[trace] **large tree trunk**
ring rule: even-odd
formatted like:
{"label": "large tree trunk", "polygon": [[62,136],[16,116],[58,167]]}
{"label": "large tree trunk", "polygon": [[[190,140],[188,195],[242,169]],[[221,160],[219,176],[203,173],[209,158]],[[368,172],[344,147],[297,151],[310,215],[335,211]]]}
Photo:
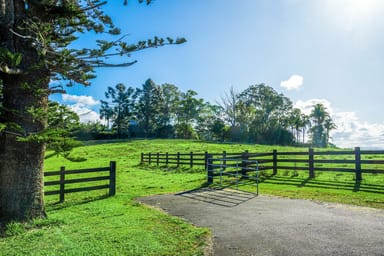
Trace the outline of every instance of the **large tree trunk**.
{"label": "large tree trunk", "polygon": [[3,134],[0,140],[1,149],[0,178],[0,218],[8,219],[25,220],[45,216],[44,208],[43,187],[43,174],[42,170],[43,162],[43,144],[27,143],[16,142],[15,136],[7,134]]}
{"label": "large tree trunk", "polygon": [[[0,47],[14,53],[21,53],[23,57],[22,62],[15,72],[2,69],[0,73],[0,78],[3,83],[3,108],[0,113],[0,123],[7,123],[7,128],[0,133],[0,218],[23,220],[44,216],[43,177],[44,144],[34,140],[23,142],[18,140],[38,133],[46,128],[46,117],[44,113],[47,108],[48,86],[50,77],[49,72],[44,66],[38,53],[29,39],[11,32],[11,30],[19,32],[18,26],[23,24],[25,6],[21,0],[0,0]],[[31,109],[37,110],[41,114],[37,115],[31,114]]]}
{"label": "large tree trunk", "polygon": [[3,79],[4,89],[4,100],[3,105],[6,110],[0,117],[0,121],[10,124],[18,124],[21,128],[20,132],[7,128],[0,137],[0,216],[9,219],[28,219],[45,215],[44,210],[43,185],[43,174],[44,144],[33,140],[28,142],[19,142],[18,139],[41,131],[44,127],[44,120],[37,120],[30,115],[27,111],[31,106],[42,109],[46,108],[47,99],[43,96],[37,97],[24,88],[19,88],[23,86],[23,77],[13,78],[11,80]]}

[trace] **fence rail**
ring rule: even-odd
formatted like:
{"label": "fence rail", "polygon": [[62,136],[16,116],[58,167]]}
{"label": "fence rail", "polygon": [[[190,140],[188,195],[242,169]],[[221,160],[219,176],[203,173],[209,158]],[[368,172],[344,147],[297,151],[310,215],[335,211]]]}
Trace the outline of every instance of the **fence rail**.
{"label": "fence rail", "polygon": [[236,153],[229,153],[225,151],[221,153],[207,153],[209,152],[199,153],[194,152],[186,153],[141,153],[141,163],[161,165],[175,165],[178,167],[182,165],[192,168],[195,166],[203,166],[207,169],[207,160],[209,157],[214,158],[221,158],[224,165],[226,158],[248,160],[256,160],[259,164],[259,170],[272,170],[273,174],[277,174],[278,170],[307,171],[309,178],[315,178],[315,171],[328,172],[351,172],[355,173],[356,181],[362,180],[362,174],[367,173],[384,174],[384,150],[361,150],[358,146],[354,150],[332,151],[316,151],[310,147],[307,151],[289,152],[278,152],[276,149],[271,152],[251,153],[247,151]]}
{"label": "fence rail", "polygon": [[[59,186],[59,189],[53,190],[45,191],[44,195],[59,195],[59,201],[62,202],[65,200],[65,194],[71,193],[88,191],[104,189],[109,189],[109,196],[115,195],[116,191],[116,161],[111,161],[108,167],[93,168],[89,169],[71,170],[66,170],[65,167],[61,167],[59,171],[49,171],[44,173],[44,177],[57,176],[60,178],[57,180],[45,181],[44,184],[45,187],[55,186]],[[97,185],[81,187],[72,188],[66,188],[65,185],[68,184],[86,184],[92,182],[104,181],[105,180],[109,180],[108,184]],[[107,171],[109,175],[87,177],[83,177],[73,178],[73,176],[81,174],[98,173],[106,173]],[[70,174],[71,179],[68,178]]]}

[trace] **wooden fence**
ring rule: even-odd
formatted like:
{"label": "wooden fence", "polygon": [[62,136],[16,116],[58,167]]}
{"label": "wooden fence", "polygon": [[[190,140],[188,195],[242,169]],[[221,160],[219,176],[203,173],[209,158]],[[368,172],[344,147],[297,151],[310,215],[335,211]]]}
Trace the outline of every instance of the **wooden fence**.
{"label": "wooden fence", "polygon": [[[59,171],[50,171],[44,173],[44,177],[54,176],[58,176],[60,178],[58,180],[50,181],[45,181],[44,184],[45,187],[54,186],[59,186],[59,189],[55,190],[45,191],[45,195],[55,195],[59,194],[59,198],[60,202],[63,202],[65,198],[65,194],[79,192],[96,190],[105,189],[109,189],[109,196],[115,195],[116,191],[116,162],[111,161],[109,166],[105,167],[87,169],[73,170],[66,170],[65,167],[61,167]],[[73,188],[66,188],[65,185],[68,184],[84,184],[92,182],[102,181],[104,180],[109,180],[108,184],[89,186],[84,186]],[[68,180],[68,177],[78,176],[81,174],[88,174],[91,173],[97,173],[99,176],[72,178]],[[99,174],[104,172],[108,172],[108,175]]]}
{"label": "wooden fence", "polygon": [[208,157],[213,158],[221,158],[224,165],[226,158],[234,159],[255,160],[258,162],[260,170],[271,170],[274,175],[278,174],[278,170],[307,171],[309,178],[315,178],[315,172],[353,172],[357,181],[362,180],[362,173],[384,173],[384,150],[361,150],[358,146],[354,150],[334,151],[316,151],[310,147],[307,151],[287,152],[278,152],[276,149],[271,152],[261,153],[251,153],[247,151],[236,153],[228,153],[224,151],[221,153],[196,153],[192,152],[188,153],[151,153],[141,154],[141,163],[161,165],[174,165],[178,167],[181,165],[192,167],[196,166],[204,166],[206,169]]}

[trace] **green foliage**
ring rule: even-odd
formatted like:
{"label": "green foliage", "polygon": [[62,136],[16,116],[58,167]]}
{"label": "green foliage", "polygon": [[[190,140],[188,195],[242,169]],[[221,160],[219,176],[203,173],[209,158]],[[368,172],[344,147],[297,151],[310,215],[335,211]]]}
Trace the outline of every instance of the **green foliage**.
{"label": "green foliage", "polygon": [[146,80],[141,89],[139,87],[136,91],[137,103],[135,107],[136,111],[136,118],[139,123],[139,127],[144,130],[144,137],[151,137],[155,136],[156,130],[161,127],[161,108],[163,103],[161,87],[157,85],[150,79]]}
{"label": "green foliage", "polygon": [[12,74],[12,69],[14,70],[21,64],[22,58],[22,54],[20,53],[14,53],[9,50],[5,48],[0,47],[0,71],[8,74]]}
{"label": "green foliage", "polygon": [[84,141],[89,140],[108,139],[112,139],[116,137],[114,133],[111,131],[107,130],[107,128],[103,125],[99,123],[80,123],[78,127],[72,133],[72,134],[77,140]]}
{"label": "green foliage", "polygon": [[[96,48],[84,48],[80,49],[68,48],[71,43],[77,39],[79,35],[89,32],[94,32],[104,38],[108,35],[113,36],[119,36],[121,30],[114,26],[111,18],[105,14],[102,7],[107,1],[95,0],[90,1],[27,1],[26,7],[23,12],[25,22],[20,25],[19,31],[13,33],[13,36],[18,36],[34,45],[43,62],[53,74],[55,80],[65,80],[72,84],[73,82],[88,85],[88,80],[94,77],[94,68],[105,66],[130,66],[137,61],[122,62],[118,64],[113,64],[113,62],[107,62],[107,59],[124,56],[128,58],[132,52],[149,48],[153,48],[170,44],[181,44],[187,41],[183,38],[172,39],[170,38],[160,38],[156,36],[152,39],[131,43],[124,41],[125,36],[121,36],[118,39],[110,41],[102,39],[96,40],[97,44]],[[0,51],[0,63],[4,63],[13,67],[17,66],[22,62],[21,54],[12,52],[8,49],[1,48]]]}
{"label": "green foliage", "polygon": [[316,147],[325,147],[329,144],[329,140],[330,136],[329,135],[330,131],[336,128],[336,126],[323,104],[316,104],[313,108],[313,109],[310,115],[312,126],[310,130],[312,140],[312,144]]}
{"label": "green foliage", "polygon": [[23,234],[25,231],[24,225],[21,223],[15,222],[11,222],[6,225],[5,230],[3,236],[7,237],[8,236],[14,236]]}
{"label": "green foliage", "polygon": [[[0,108],[3,100],[2,88],[6,87],[12,89],[13,84],[3,84],[2,76],[6,74],[11,75],[21,75],[34,78],[36,84],[23,83],[22,88],[30,92],[38,98],[45,97],[50,93],[57,92],[63,92],[61,80],[71,87],[74,83],[89,85],[89,80],[95,77],[94,69],[98,67],[115,67],[130,66],[137,61],[122,61],[122,57],[129,58],[131,53],[139,50],[173,44],[181,44],[187,41],[183,38],[173,39],[169,37],[165,38],[160,38],[156,36],[152,39],[131,43],[124,41],[125,35],[113,40],[105,40],[107,34],[109,39],[120,34],[120,29],[114,26],[111,18],[105,14],[102,7],[107,3],[101,0],[83,1],[36,1],[29,0],[22,4],[16,14],[17,18],[23,21],[17,27],[12,27],[14,20],[11,25],[1,21],[0,25],[10,34],[4,35],[4,40],[15,39],[23,43],[18,46],[20,52],[15,52],[13,48],[0,48]],[[73,48],[71,43],[77,40],[79,36],[94,32],[100,35],[101,39],[96,39],[96,48],[85,48],[79,49]],[[41,103],[34,102],[27,107],[27,113],[32,116],[33,121],[39,120],[44,124],[46,118],[45,107],[40,107]],[[39,84],[46,84],[49,79],[57,84],[49,90]],[[3,45],[12,45],[15,43],[3,41]],[[2,130],[7,120],[2,120]],[[27,53],[31,56],[22,56]],[[32,58],[36,62],[31,63]],[[37,139],[42,140],[41,136]],[[31,140],[21,139],[25,141]]]}
{"label": "green foliage", "polygon": [[287,142],[285,136],[283,136],[278,139],[274,136],[287,128],[288,125],[286,117],[292,108],[292,103],[288,98],[281,94],[279,94],[272,88],[263,84],[252,85],[239,94],[239,107],[240,111],[238,123],[248,134],[250,141],[258,143],[273,144],[279,143],[280,144],[290,144],[292,140],[290,138]]}
{"label": "green foliage", "polygon": [[210,103],[206,102],[201,108],[198,115],[196,129],[200,139],[203,139],[208,141],[217,140],[224,141],[224,136],[225,122],[221,119],[222,107],[215,105],[211,105]]}
{"label": "green foliage", "polygon": [[[70,135],[79,127],[79,116],[75,112],[71,111],[68,107],[64,105],[60,105],[59,103],[50,101],[48,104],[48,110],[46,114],[48,122],[48,127],[41,132],[23,137],[19,137],[18,140],[24,142],[29,142],[46,143],[48,149],[53,150],[57,155],[61,155],[69,159],[69,156],[72,149],[81,145],[83,145],[78,141],[74,140]],[[45,113],[41,113],[41,109],[29,109],[31,115],[37,118],[43,118],[38,115],[45,115]],[[81,157],[80,159],[72,157],[71,159],[76,160],[74,161],[85,160]]]}
{"label": "green foliage", "polygon": [[[116,85],[116,89],[109,87],[105,97],[111,101],[102,101],[100,112],[100,117],[107,121],[107,128],[111,127],[115,129],[119,137],[128,137],[128,132],[131,137],[158,137],[171,138],[175,136],[182,138],[196,138],[196,128],[199,118],[200,113],[202,113],[205,106],[202,99],[196,99],[197,92],[190,90],[183,94],[175,85],[168,84],[158,85],[149,78],[143,85],[135,90],[131,87],[127,89],[121,84]],[[120,90],[120,94],[116,92]]]}
{"label": "green foliage", "polygon": [[[309,124],[309,117],[305,115],[298,109],[293,109],[291,101],[282,94],[277,93],[274,89],[264,84],[252,85],[240,93],[236,93],[233,89],[223,98],[221,106],[209,103],[197,97],[197,92],[190,90],[183,92],[179,90],[177,86],[169,84],[158,85],[148,78],[141,88],[131,89],[125,97],[113,102],[102,101],[100,112],[100,117],[106,120],[108,128],[120,129],[120,138],[123,131],[131,137],[184,138],[198,138],[203,140],[236,141],[269,144],[291,145],[304,143],[306,131]],[[118,97],[113,88],[109,88],[106,94],[107,98]],[[122,106],[122,103],[129,107],[129,111],[123,111],[115,106]],[[333,123],[329,123],[325,134],[328,138]]]}
{"label": "green foliage", "polygon": [[109,102],[105,101],[102,101],[101,116],[109,122],[113,122],[112,128],[117,132],[117,138],[124,138],[129,136],[128,130],[129,124],[133,117],[134,113],[134,97],[135,89],[131,87],[126,88],[124,84],[120,83],[115,86],[115,88],[109,86],[105,95]]}

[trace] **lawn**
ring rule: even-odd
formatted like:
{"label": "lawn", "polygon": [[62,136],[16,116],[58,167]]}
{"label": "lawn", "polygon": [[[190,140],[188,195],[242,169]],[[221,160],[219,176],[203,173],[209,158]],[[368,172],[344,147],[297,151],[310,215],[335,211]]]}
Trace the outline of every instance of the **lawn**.
{"label": "lawn", "polygon": [[[185,167],[177,169],[152,166],[143,166],[139,165],[141,152],[223,152],[239,152],[245,150],[252,152],[263,152],[272,150],[297,151],[297,148],[241,144],[220,144],[183,140],[135,140],[131,141],[103,143],[97,142],[75,149],[72,156],[88,160],[81,162],[71,162],[60,157],[52,156],[48,151],[45,166],[46,171],[58,170],[62,165],[69,169],[75,169],[107,166],[111,160],[117,161],[117,191],[115,197],[106,197],[107,190],[67,194],[65,203],[57,203],[58,195],[46,196],[46,203],[48,218],[22,224],[18,223],[9,224],[4,235],[0,240],[0,255],[203,255],[210,233],[209,229],[193,226],[178,218],[171,217],[162,212],[136,202],[135,198],[154,194],[171,193],[198,188],[205,184],[206,176],[203,168],[189,169]],[[306,172],[279,171],[277,175],[264,174],[260,186],[260,193],[290,197],[351,204],[380,208],[384,208],[384,175],[364,174],[362,183],[355,183],[353,174],[328,172],[316,173],[316,179],[308,179]],[[244,189],[255,189],[252,187],[244,187]]]}

